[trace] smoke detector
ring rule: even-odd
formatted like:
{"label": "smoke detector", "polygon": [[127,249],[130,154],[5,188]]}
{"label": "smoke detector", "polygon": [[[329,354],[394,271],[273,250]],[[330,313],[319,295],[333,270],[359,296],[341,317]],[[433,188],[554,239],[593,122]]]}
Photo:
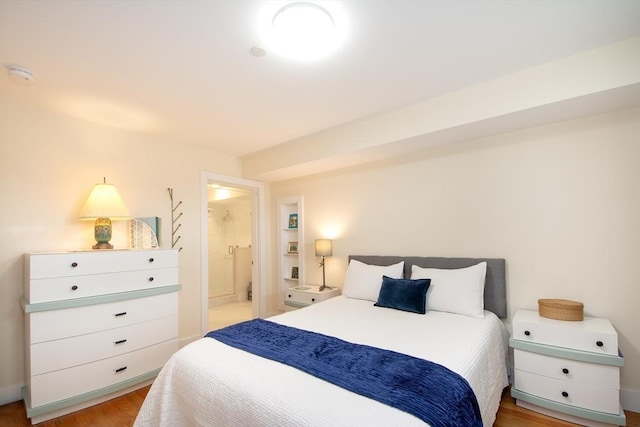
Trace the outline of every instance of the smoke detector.
{"label": "smoke detector", "polygon": [[7,66],[9,78],[13,81],[19,83],[24,84],[28,84],[32,83],[34,78],[31,72],[25,68],[19,66],[11,65]]}

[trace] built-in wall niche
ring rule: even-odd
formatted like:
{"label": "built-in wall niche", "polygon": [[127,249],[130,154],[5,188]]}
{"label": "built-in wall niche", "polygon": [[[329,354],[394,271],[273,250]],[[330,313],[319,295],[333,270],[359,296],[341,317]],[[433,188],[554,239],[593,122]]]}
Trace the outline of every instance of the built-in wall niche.
{"label": "built-in wall niche", "polygon": [[291,196],[293,197],[282,198],[278,200],[278,213],[277,217],[278,241],[278,285],[279,301],[278,305],[281,310],[287,310],[288,308],[284,303],[286,299],[286,292],[289,288],[303,285],[304,275],[304,227],[303,200],[302,196]]}

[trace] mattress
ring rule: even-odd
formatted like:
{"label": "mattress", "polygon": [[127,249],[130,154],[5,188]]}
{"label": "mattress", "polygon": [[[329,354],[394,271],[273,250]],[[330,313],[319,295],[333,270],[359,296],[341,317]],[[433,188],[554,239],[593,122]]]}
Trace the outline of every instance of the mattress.
{"label": "mattress", "polygon": [[[184,347],[169,360],[155,381],[136,419],[135,426],[375,426],[380,425],[425,426],[424,422],[410,414],[348,391],[283,364],[259,357],[228,346],[211,338],[203,338]],[[507,385],[507,346],[508,334],[501,320],[487,310],[483,319],[441,312],[430,311],[423,315],[372,306],[373,302],[340,296],[306,308],[272,317],[268,320],[285,325],[333,336],[347,341],[392,350],[438,363],[465,377],[476,395],[485,427],[493,425],[503,389]]]}

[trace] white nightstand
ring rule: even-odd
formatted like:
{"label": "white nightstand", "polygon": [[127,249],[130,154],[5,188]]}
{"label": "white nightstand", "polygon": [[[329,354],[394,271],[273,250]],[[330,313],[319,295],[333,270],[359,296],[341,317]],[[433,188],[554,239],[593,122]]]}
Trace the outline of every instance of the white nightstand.
{"label": "white nightstand", "polygon": [[284,304],[289,307],[300,308],[308,306],[318,302],[320,302],[336,296],[340,295],[340,289],[338,288],[329,289],[327,288],[322,291],[319,291],[319,286],[311,285],[302,285],[304,286],[291,287],[286,290]]}
{"label": "white nightstand", "polygon": [[624,363],[624,359],[618,350],[618,339],[616,331],[607,319],[585,317],[583,321],[563,321],[540,317],[536,311],[519,310],[513,320],[513,334],[509,344],[514,350],[514,382],[511,392],[518,405],[557,418],[587,426],[626,425],[626,420],[619,399],[620,379],[619,369]]}

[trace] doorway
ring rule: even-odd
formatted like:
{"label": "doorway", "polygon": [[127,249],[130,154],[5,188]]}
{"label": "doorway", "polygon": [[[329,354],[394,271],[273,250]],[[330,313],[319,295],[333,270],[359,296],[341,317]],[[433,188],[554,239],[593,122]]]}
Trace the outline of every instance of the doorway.
{"label": "doorway", "polygon": [[263,185],[258,182],[203,172],[202,177],[202,322],[201,330],[203,335],[209,331],[261,316],[260,306],[263,277],[260,255],[262,215]]}

